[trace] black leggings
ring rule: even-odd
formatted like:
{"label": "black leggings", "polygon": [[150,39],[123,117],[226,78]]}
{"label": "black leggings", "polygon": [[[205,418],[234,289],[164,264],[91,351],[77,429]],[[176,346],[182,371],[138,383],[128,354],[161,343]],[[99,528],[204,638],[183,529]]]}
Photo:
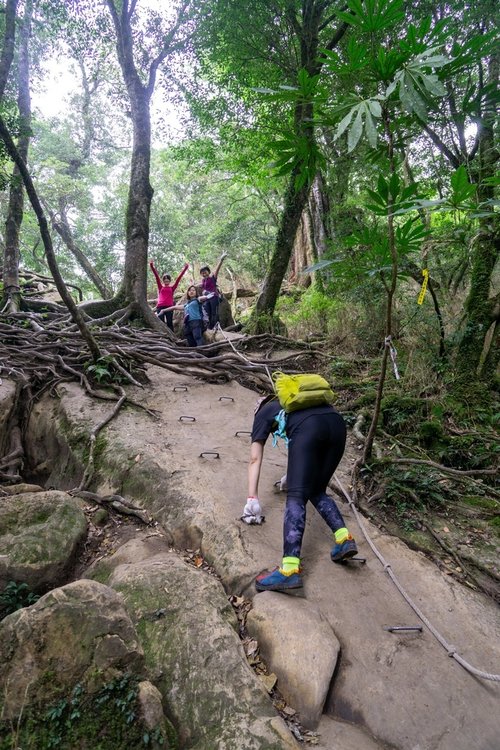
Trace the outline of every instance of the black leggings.
{"label": "black leggings", "polygon": [[157,314],[158,318],[164,322],[172,331],[174,330],[173,325],[173,311],[169,309],[169,311],[162,307],[157,307]]}
{"label": "black leggings", "polygon": [[333,532],[345,526],[344,520],[333,498],[326,494],[327,486],[343,455],[346,441],[346,430],[344,421],[340,414],[332,412],[308,416],[293,430],[288,446],[287,485],[287,497],[284,518],[283,541],[283,556],[300,558],[300,554],[306,518],[306,502],[310,501]]}
{"label": "black leggings", "polygon": [[184,332],[188,342],[189,346],[193,347],[197,346],[201,346],[204,344],[203,337],[203,325],[202,320],[190,320],[185,323]]}
{"label": "black leggings", "polygon": [[203,305],[208,316],[208,327],[211,329],[215,328],[215,326],[218,321],[219,298],[216,294],[214,297],[208,299]]}

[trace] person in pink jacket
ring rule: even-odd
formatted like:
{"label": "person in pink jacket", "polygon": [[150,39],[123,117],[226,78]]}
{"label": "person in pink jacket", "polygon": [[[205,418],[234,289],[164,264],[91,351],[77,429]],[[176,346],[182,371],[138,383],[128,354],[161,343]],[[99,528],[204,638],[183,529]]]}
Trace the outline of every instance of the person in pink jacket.
{"label": "person in pink jacket", "polygon": [[149,265],[155,277],[158,288],[158,294],[157,305],[155,310],[158,317],[173,331],[173,311],[165,309],[174,306],[174,293],[183,276],[189,267],[187,262],[172,285],[171,282],[171,276],[165,273],[161,278],[152,259]]}

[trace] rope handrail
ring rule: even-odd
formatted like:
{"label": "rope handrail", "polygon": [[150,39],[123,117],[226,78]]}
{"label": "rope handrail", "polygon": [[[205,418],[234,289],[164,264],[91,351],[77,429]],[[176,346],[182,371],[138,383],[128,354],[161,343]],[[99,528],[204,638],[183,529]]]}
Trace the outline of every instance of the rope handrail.
{"label": "rope handrail", "polygon": [[356,507],[354,502],[345,489],[335,473],[334,478],[351,509],[354,515],[360,529],[365,539],[375,555],[382,565],[384,570],[387,574],[403,597],[419,618],[447,652],[448,656],[453,658],[465,669],[475,676],[485,680],[500,682],[500,674],[494,674],[478,669],[472,665],[457,653],[455,646],[449,644],[423,613],[407,593],[393,572],[391,566],[379,551],[371,539],[362,522],[360,514]]}
{"label": "rope handrail", "polygon": [[[384,558],[371,539],[362,522],[360,514],[356,507],[354,502],[345,489],[335,473],[334,478],[351,509],[354,515],[360,529],[365,539],[375,555],[382,565],[384,570],[392,581],[405,600],[423,623],[446,651],[448,655],[454,659],[466,670],[477,677],[482,679],[496,682],[500,682],[500,674],[488,673],[473,666],[457,653],[455,646],[449,644],[446,640],[432,624],[407,593],[393,572],[391,566]],[[250,359],[237,351],[230,340],[225,335],[224,337],[236,354],[246,361],[251,363]],[[265,367],[268,376],[272,384],[272,379],[269,369]],[[218,324],[221,333],[224,335],[224,333]]]}

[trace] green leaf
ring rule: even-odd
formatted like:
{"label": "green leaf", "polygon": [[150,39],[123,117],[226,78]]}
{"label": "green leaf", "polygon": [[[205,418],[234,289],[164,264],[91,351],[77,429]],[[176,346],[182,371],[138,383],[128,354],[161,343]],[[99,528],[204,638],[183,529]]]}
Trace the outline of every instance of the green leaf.
{"label": "green leaf", "polygon": [[376,148],[377,142],[377,132],[374,121],[370,112],[367,110],[365,114],[365,130],[368,142],[372,148]]}
{"label": "green leaf", "polygon": [[344,132],[350,123],[355,110],[351,109],[345,117],[341,121],[338,125],[335,135],[335,140],[337,140]]}
{"label": "green leaf", "polygon": [[381,173],[378,178],[377,185],[377,190],[379,194],[384,200],[385,205],[387,205],[389,194],[389,185]]}
{"label": "green leaf", "polygon": [[374,191],[370,189],[367,189],[367,192],[371,198],[373,200],[379,205],[384,208],[387,208],[387,202],[379,193]]}
{"label": "green leaf", "polygon": [[379,101],[375,99],[368,99],[367,102],[368,107],[372,115],[377,118],[381,118],[382,114],[382,109]]}
{"label": "green leaf", "polygon": [[304,272],[314,272],[325,268],[331,265],[336,261],[332,260],[328,260],[324,259],[326,260],[321,260],[311,265],[304,268]]}
{"label": "green leaf", "polygon": [[358,111],[353,123],[349,130],[348,135],[348,151],[349,153],[355,148],[361,137],[363,128],[362,116],[362,112],[361,108],[358,108]]}

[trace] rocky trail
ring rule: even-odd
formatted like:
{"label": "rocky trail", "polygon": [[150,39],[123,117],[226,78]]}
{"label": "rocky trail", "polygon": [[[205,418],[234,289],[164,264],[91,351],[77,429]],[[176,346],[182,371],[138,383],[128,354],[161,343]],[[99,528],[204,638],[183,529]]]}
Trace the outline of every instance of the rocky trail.
{"label": "rocky trail", "polygon": [[[433,626],[463,659],[484,672],[500,674],[500,620],[497,606],[491,599],[458,583],[423,556],[362,518],[362,526],[390,568],[376,558],[347,502],[338,501],[366,564],[334,565],[330,560],[331,536],[322,519],[309,507],[303,550],[304,586],[302,596],[254,592],[253,579],[262,570],[280,562],[284,496],[274,485],[286,470],[285,450],[267,445],[261,479],[261,501],[267,521],[262,526],[245,526],[239,519],[245,500],[249,437],[256,394],[235,383],[217,385],[151,367],[148,387],[127,389],[131,398],[156,414],[156,419],[143,410],[126,406],[100,433],[96,450],[96,491],[101,495],[120,494],[147,512],[154,522],[147,527],[136,518],[107,517],[89,500],[71,500],[86,512],[90,530],[69,586],[90,585],[94,580],[118,592],[138,635],[151,682],[159,690],[184,747],[200,750],[292,748],[313,745],[324,750],[374,750],[379,747],[406,750],[496,750],[500,747],[499,683],[474,676],[453,659],[417,616],[391,580],[389,569]],[[83,471],[90,430],[112,410],[112,404],[91,400],[77,385],[59,385],[57,399],[46,396],[34,406],[29,429],[29,454],[34,466],[43,467],[45,486],[67,491],[78,485]],[[337,473],[342,486],[348,490],[350,469],[357,452],[352,440]],[[2,571],[6,577],[13,562],[4,559]],[[271,706],[270,691],[282,717]]]}

